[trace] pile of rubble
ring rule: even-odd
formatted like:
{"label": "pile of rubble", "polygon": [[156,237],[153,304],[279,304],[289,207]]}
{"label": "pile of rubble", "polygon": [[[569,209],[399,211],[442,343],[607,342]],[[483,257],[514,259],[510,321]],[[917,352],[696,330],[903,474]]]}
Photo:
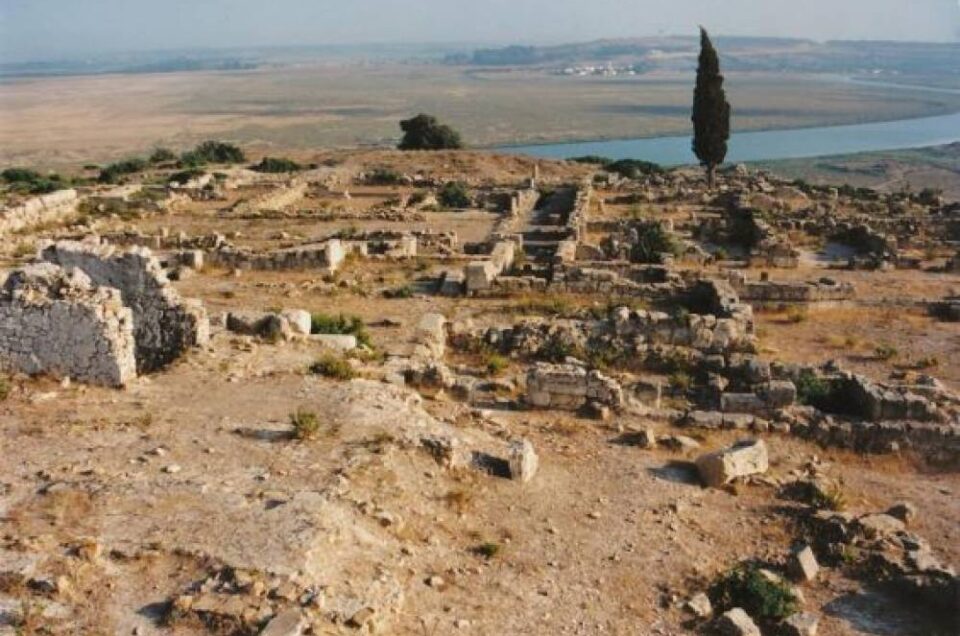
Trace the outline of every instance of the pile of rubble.
{"label": "pile of rubble", "polygon": [[170,284],[159,262],[146,248],[133,248],[123,253],[96,243],[61,242],[41,247],[40,254],[43,262],[15,271],[8,276],[0,303],[0,311],[5,316],[1,328],[6,336],[0,346],[0,360],[6,368],[31,374],[50,373],[113,386],[121,386],[140,373],[149,373],[167,366],[191,347],[204,344],[209,339],[209,321],[200,302],[183,299]]}

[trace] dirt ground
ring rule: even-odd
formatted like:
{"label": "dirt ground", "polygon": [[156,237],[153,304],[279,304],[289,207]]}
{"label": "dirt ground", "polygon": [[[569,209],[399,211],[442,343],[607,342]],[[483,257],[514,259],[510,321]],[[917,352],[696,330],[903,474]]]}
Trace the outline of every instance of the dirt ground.
{"label": "dirt ground", "polygon": [[[556,411],[511,410],[502,402],[470,404],[385,383],[379,361],[358,362],[360,378],[343,382],[311,375],[307,367],[328,350],[311,340],[268,342],[218,329],[207,346],[192,351],[169,368],[119,391],[14,375],[0,413],[0,561],[11,553],[39,555],[37,568],[56,591],[5,589],[34,604],[30,633],[119,634],[217,634],[210,626],[162,623],[171,601],[222,563],[239,570],[266,571],[317,588],[326,612],[371,602],[390,635],[490,634],[665,635],[697,633],[681,603],[740,560],[753,558],[781,566],[796,535],[797,505],[778,496],[774,480],[788,481],[811,463],[842,483],[851,512],[883,511],[898,501],[911,501],[920,511],[910,530],[928,539],[943,562],[960,564],[960,473],[930,467],[914,454],[865,455],[825,447],[770,432],[770,480],[717,490],[702,487],[691,461],[700,453],[726,447],[744,434],[726,430],[697,433],[698,451],[644,450],[624,442],[623,433],[651,428],[662,434],[676,433],[666,421],[621,413],[604,422]],[[933,372],[951,389],[960,390],[960,325],[935,322],[915,304],[960,286],[960,276],[912,271],[877,272],[829,270],[807,260],[799,269],[775,271],[777,280],[829,277],[856,284],[857,298],[850,304],[817,308],[797,321],[780,309],[757,310],[757,327],[763,353],[791,363],[841,359],[848,368],[880,378],[921,358],[937,358]],[[423,314],[439,311],[451,321],[512,322],[518,298],[447,298],[419,292],[408,298],[384,298],[383,290],[429,282],[458,259],[354,260],[326,281],[318,271],[231,271],[210,266],[175,284],[184,296],[201,299],[211,316],[238,309],[293,309],[358,316],[367,324],[375,349],[388,358],[410,354],[415,328]],[[346,227],[455,230],[463,242],[481,241],[491,232],[499,215],[488,211],[426,212],[422,221],[394,223],[362,218],[394,193],[388,188],[350,187],[351,200],[334,191],[306,199],[286,219],[238,217],[225,213],[237,200],[188,204],[168,215],[101,221],[97,229],[229,234],[242,244],[262,249],[291,239],[322,239]],[[927,611],[838,568],[825,568],[819,579],[802,587],[807,607],[822,614],[820,636],[945,634]],[[478,154],[423,156],[373,152],[351,154],[339,166],[385,165],[513,187],[530,175],[530,163]],[[526,437],[539,454],[540,470],[528,484],[479,470],[443,468],[421,446],[422,437],[455,434],[492,457],[505,457],[508,441]],[[301,409],[319,414],[321,431],[315,440],[291,437],[290,416]],[[540,167],[546,183],[580,180],[588,169],[567,163],[546,163]],[[310,215],[324,203],[352,208],[358,219],[321,220]],[[512,362],[498,379],[517,388],[523,384],[524,364]],[[359,633],[344,623],[320,622],[316,634]],[[882,362],[873,353],[879,344],[893,345],[900,355]],[[578,303],[604,305],[606,297],[578,299]],[[689,211],[662,209],[680,221]],[[626,208],[607,208],[611,219],[626,213]]]}

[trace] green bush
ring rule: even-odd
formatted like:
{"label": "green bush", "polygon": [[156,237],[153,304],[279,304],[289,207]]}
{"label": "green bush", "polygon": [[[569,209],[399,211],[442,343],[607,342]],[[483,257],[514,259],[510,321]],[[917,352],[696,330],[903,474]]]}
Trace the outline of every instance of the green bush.
{"label": "green bush", "polygon": [[154,149],[149,158],[149,163],[156,164],[172,162],[177,160],[177,155],[168,148],[159,147]]}
{"label": "green bush", "polygon": [[407,299],[412,298],[415,292],[412,286],[408,285],[404,285],[393,289],[389,289],[384,292],[384,296],[389,299]]}
{"label": "green bush", "polygon": [[709,595],[716,612],[724,612],[739,606],[752,617],[760,619],[778,620],[794,614],[799,608],[798,599],[789,585],[781,581],[765,576],[755,565],[740,565],[720,577],[710,588]]}
{"label": "green bush", "polygon": [[195,167],[209,163],[220,164],[232,164],[246,162],[246,157],[240,148],[232,144],[216,141],[205,141],[192,150],[181,155],[180,164],[183,168]]}
{"label": "green bush", "polygon": [[627,178],[635,179],[643,175],[661,174],[665,171],[657,164],[651,162],[633,159],[624,159],[604,165],[606,171],[619,174],[621,176]]}
{"label": "green bush", "polygon": [[295,161],[285,158],[264,157],[258,164],[254,165],[251,169],[258,172],[275,174],[276,173],[284,173],[300,171],[304,168]]}
{"label": "green bush", "polygon": [[471,201],[466,184],[459,181],[452,181],[444,184],[438,193],[437,197],[440,204],[446,208],[465,208],[470,206]]}
{"label": "green bush", "polygon": [[356,373],[348,361],[328,353],[316,361],[310,367],[310,372],[316,375],[321,375],[325,377],[341,380],[350,380],[356,377]]}
{"label": "green bush", "polygon": [[510,364],[509,358],[497,353],[488,353],[484,359],[484,366],[488,374],[492,376],[500,375]]}
{"label": "green bush", "polygon": [[487,542],[472,548],[472,552],[487,559],[491,559],[497,556],[502,550],[501,544],[493,542]]}
{"label": "green bush", "polygon": [[146,161],[140,158],[132,158],[111,164],[101,169],[98,179],[99,182],[109,184],[117,183],[120,178],[127,175],[139,173],[146,169],[148,165]]}
{"label": "green bush", "polygon": [[401,183],[403,179],[403,175],[399,172],[393,169],[385,167],[376,167],[366,178],[366,182],[371,185],[397,185]]}
{"label": "green bush", "polygon": [[296,412],[289,415],[289,420],[293,430],[294,437],[300,440],[307,440],[315,438],[319,432],[320,428],[320,421],[318,416],[315,412],[298,409]]}
{"label": "green bush", "polygon": [[329,334],[354,335],[359,345],[371,347],[370,337],[362,320],[355,316],[346,316],[342,314],[335,316],[319,313],[314,313],[311,318],[311,334]]}
{"label": "green bush", "polygon": [[572,157],[568,161],[585,164],[598,165],[606,167],[614,163],[614,162],[611,158],[595,155],[586,155],[582,156]]}
{"label": "green bush", "polygon": [[175,182],[179,184],[184,184],[192,180],[200,177],[206,174],[205,170],[198,168],[192,168],[172,173],[167,180],[169,182]]}
{"label": "green bush", "polygon": [[673,392],[683,394],[690,390],[692,383],[691,375],[683,371],[674,371],[668,378],[668,384]]}
{"label": "green bush", "polygon": [[399,150],[426,150],[459,149],[465,147],[458,132],[446,125],[440,124],[435,117],[421,113],[413,118],[401,121],[400,126],[404,134],[402,139],[398,146]]}
{"label": "green bush", "polygon": [[22,168],[9,168],[0,173],[0,177],[13,191],[30,194],[44,194],[68,187],[69,183],[65,181],[60,175],[54,173],[43,175],[34,170]]}
{"label": "green bush", "polygon": [[631,261],[639,263],[662,263],[662,255],[666,253],[675,255],[680,252],[680,247],[674,236],[669,232],[663,224],[657,221],[645,222],[635,222],[632,226],[638,232],[638,240],[631,249]]}
{"label": "green bush", "polygon": [[548,339],[539,349],[537,353],[537,358],[545,361],[557,363],[563,362],[568,357],[573,357],[578,358],[583,357],[583,353],[579,346],[560,335],[556,334]]}
{"label": "green bush", "polygon": [[798,402],[805,405],[812,406],[823,409],[828,406],[832,398],[833,389],[832,384],[829,380],[820,377],[810,370],[804,370],[800,375],[796,381],[797,397]]}

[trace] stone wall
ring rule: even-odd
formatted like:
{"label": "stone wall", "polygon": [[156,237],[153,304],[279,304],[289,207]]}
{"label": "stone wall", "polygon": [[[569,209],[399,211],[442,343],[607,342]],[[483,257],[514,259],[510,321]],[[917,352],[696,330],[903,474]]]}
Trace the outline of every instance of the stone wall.
{"label": "stone wall", "polygon": [[338,238],[326,241],[264,252],[257,252],[249,249],[226,245],[207,254],[208,261],[214,265],[239,269],[254,270],[320,269],[330,272],[336,271],[342,263],[346,255],[344,245]]}
{"label": "stone wall", "polygon": [[464,269],[465,287],[467,294],[473,294],[491,289],[497,277],[512,266],[515,258],[517,244],[513,241],[500,241],[494,244],[489,260],[471,262]]}
{"label": "stone wall", "polygon": [[742,300],[754,303],[799,303],[838,302],[852,300],[856,295],[855,287],[848,283],[840,283],[831,279],[825,278],[815,281],[801,282],[779,282],[767,280],[753,281],[748,281],[745,275],[735,271],[730,277],[731,284]]}
{"label": "stone wall", "polygon": [[34,197],[17,206],[0,209],[0,235],[11,233],[46,223],[59,221],[63,220],[76,213],[79,202],[77,190],[69,189]]}
{"label": "stone wall", "polygon": [[94,287],[89,278],[78,270],[67,271],[51,263],[36,263],[16,271],[8,276],[0,292],[0,364],[7,370],[32,374],[46,373],[73,378],[80,381],[121,387],[136,376],[135,346],[132,310],[123,304],[120,292],[115,289]]}
{"label": "stone wall", "polygon": [[199,302],[183,299],[170,284],[159,262],[148,249],[135,247],[123,252],[96,243],[66,241],[41,247],[41,259],[67,268],[76,268],[84,272],[96,286],[118,289],[124,304],[132,310],[136,353],[137,372],[144,373],[161,369],[173,361],[190,347],[203,344],[209,339],[209,321],[205,310]]}
{"label": "stone wall", "polygon": [[577,410],[593,402],[619,409],[624,405],[623,391],[619,383],[595,370],[589,371],[582,366],[571,364],[552,364],[538,363],[529,370],[526,381],[526,400],[531,406],[564,410]]}

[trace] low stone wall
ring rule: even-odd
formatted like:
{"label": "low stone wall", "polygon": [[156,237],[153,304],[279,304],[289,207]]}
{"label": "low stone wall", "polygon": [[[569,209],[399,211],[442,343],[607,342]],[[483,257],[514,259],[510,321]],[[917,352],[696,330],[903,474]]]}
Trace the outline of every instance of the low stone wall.
{"label": "low stone wall", "polygon": [[552,364],[538,363],[529,370],[526,381],[526,400],[531,406],[564,410],[578,410],[593,401],[619,410],[624,404],[623,392],[619,383],[595,370],[589,371],[580,365],[566,364],[556,365]]}
{"label": "low stone wall", "polygon": [[729,318],[720,318],[712,314],[690,314],[682,316],[675,316],[663,312],[640,310],[631,310],[626,307],[619,307],[612,315],[613,331],[619,337],[633,340],[637,345],[667,345],[692,348],[707,353],[726,353],[746,348],[752,341],[752,322],[745,320],[741,317]]}
{"label": "low stone wall", "polygon": [[137,372],[142,373],[158,370],[172,362],[190,347],[204,344],[209,339],[209,321],[205,310],[198,301],[186,300],[171,286],[158,261],[147,248],[132,248],[125,252],[117,252],[114,248],[93,243],[66,241],[41,247],[41,259],[65,268],[76,268],[84,272],[96,286],[119,289],[123,303],[132,310],[136,352]]}
{"label": "low stone wall", "polygon": [[67,271],[51,263],[37,263],[13,272],[6,280],[0,292],[0,364],[7,370],[32,374],[46,373],[73,378],[79,381],[121,387],[136,376],[135,342],[133,331],[133,312],[123,304],[120,292],[115,289],[94,287],[89,277],[77,270]]}
{"label": "low stone wall", "polygon": [[0,209],[0,235],[11,233],[46,223],[61,221],[76,213],[80,201],[76,190],[69,189],[54,192],[32,198],[17,206]]}
{"label": "low stone wall", "polygon": [[494,281],[505,271],[511,267],[514,262],[517,244],[512,241],[500,241],[494,244],[489,260],[472,262],[467,265],[464,271],[466,293],[473,294],[487,290],[494,286]]}
{"label": "low stone wall", "polygon": [[238,269],[261,270],[321,269],[330,272],[336,271],[342,263],[346,255],[344,244],[338,238],[323,242],[264,252],[256,252],[252,250],[227,245],[206,254],[208,262],[214,265]]}
{"label": "low stone wall", "polygon": [[852,300],[856,295],[855,287],[848,283],[840,283],[827,278],[816,281],[800,282],[748,281],[742,276],[731,276],[731,283],[741,300],[757,303],[799,303],[838,302]]}

